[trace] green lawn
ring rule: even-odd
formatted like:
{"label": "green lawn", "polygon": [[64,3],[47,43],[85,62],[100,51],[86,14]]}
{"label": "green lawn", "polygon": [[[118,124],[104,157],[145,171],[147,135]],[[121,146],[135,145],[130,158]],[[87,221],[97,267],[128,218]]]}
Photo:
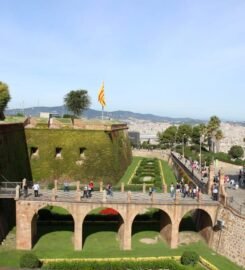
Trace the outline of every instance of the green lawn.
{"label": "green lawn", "polygon": [[123,176],[117,184],[118,187],[122,186],[121,185],[121,183],[125,183],[126,186],[128,182],[133,173],[134,173],[135,169],[137,166],[140,160],[142,160],[142,157],[133,157],[132,161],[130,165],[126,171]]}
{"label": "green lawn", "polygon": [[161,160],[164,176],[165,182],[168,188],[168,190],[170,189],[170,185],[173,183],[175,185],[177,181],[176,177],[175,176],[172,168],[168,165],[167,161]]}
{"label": "green lawn", "polygon": [[[143,157],[133,157],[132,163],[130,165],[125,173],[116,186],[117,187],[119,188],[121,185],[121,183],[125,183],[125,188],[127,188],[126,186],[130,178],[133,174],[139,162],[139,161],[143,159]],[[177,180],[174,174],[173,169],[169,166],[167,162],[163,160],[161,160],[162,167],[165,181],[166,185],[167,183],[168,189],[172,183],[176,184]]]}
{"label": "green lawn", "polygon": [[[170,256],[181,255],[184,250],[193,250],[222,270],[237,270],[242,269],[223,257],[219,255],[212,250],[208,248],[204,242],[200,242],[182,246],[177,249],[170,249],[164,241],[160,240],[159,234],[154,228],[150,229],[148,225],[143,232],[136,228],[132,238],[132,250],[128,251],[123,251],[119,249],[119,242],[117,236],[117,224],[111,224],[110,226],[106,224],[95,225],[91,224],[86,224],[85,243],[82,251],[73,251],[73,226],[60,226],[52,229],[51,227],[47,226],[38,229],[40,237],[33,250],[34,253],[41,258],[102,258],[125,257],[138,257],[161,256]],[[24,253],[23,251],[17,251],[13,249],[0,246],[0,266],[6,266],[17,267],[20,255]],[[155,244],[147,244],[140,242],[144,238],[155,240],[157,236],[159,239]]]}

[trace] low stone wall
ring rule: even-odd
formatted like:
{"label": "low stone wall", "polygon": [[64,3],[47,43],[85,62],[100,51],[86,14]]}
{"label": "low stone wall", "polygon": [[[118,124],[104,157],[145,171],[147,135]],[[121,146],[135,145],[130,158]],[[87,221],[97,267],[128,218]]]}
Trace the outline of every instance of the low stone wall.
{"label": "low stone wall", "polygon": [[242,167],[242,166],[229,163],[221,161],[218,161],[216,168],[215,166],[216,172],[214,173],[218,174],[219,169],[222,168],[224,172],[224,174],[233,175],[238,175],[240,170]]}
{"label": "low stone wall", "polygon": [[166,151],[162,150],[153,150],[137,149],[133,149],[132,153],[134,157],[135,156],[150,158],[156,158],[161,159],[167,161],[169,160],[170,153]]}
{"label": "low stone wall", "polygon": [[217,213],[217,220],[224,220],[224,228],[215,232],[213,236],[212,242],[212,246],[215,251],[224,256],[228,258],[239,265],[244,267],[245,263],[245,217],[240,216],[235,213],[231,210],[227,208],[221,207]]}

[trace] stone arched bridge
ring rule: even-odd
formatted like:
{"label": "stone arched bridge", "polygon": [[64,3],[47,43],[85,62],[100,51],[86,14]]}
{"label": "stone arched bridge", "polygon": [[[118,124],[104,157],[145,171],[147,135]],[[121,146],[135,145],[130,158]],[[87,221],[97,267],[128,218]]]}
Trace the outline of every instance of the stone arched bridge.
{"label": "stone arched bridge", "polygon": [[32,249],[37,229],[37,225],[38,211],[42,208],[48,206],[56,206],[64,208],[70,213],[73,218],[74,224],[74,250],[82,250],[83,246],[83,227],[86,216],[94,209],[102,207],[115,209],[119,213],[120,217],[118,224],[118,237],[121,249],[126,250],[131,250],[131,245],[132,227],[136,216],[145,210],[151,208],[159,209],[161,214],[159,231],[162,237],[166,239],[171,248],[176,248],[178,244],[179,228],[180,223],[185,214],[191,211],[196,211],[195,220],[200,233],[205,238],[208,243],[212,240],[213,228],[216,223],[216,214],[219,203],[211,199],[208,195],[202,194],[199,200],[190,198],[182,198],[178,192],[176,198],[171,198],[169,193],[153,193],[153,197],[143,192],[114,192],[113,196],[108,196],[103,192],[94,192],[92,198],[84,199],[80,199],[80,193],[73,191],[65,192],[57,190],[55,194],[51,191],[43,191],[39,197],[35,197],[31,194],[26,198],[20,197],[16,199],[16,248],[28,250]]}

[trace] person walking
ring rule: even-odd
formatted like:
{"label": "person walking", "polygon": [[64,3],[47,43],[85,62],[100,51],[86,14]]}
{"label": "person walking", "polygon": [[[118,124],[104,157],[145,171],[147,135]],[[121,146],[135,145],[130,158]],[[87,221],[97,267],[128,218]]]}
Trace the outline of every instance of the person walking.
{"label": "person walking", "polygon": [[149,193],[148,193],[150,197],[152,195],[153,191],[153,189],[151,185],[149,188]]}
{"label": "person walking", "polygon": [[83,189],[83,194],[82,198],[88,198],[89,196],[88,191],[88,187],[86,184]]}
{"label": "person walking", "polygon": [[106,191],[107,191],[107,195],[113,196],[112,187],[110,184],[107,184]]}
{"label": "person walking", "polygon": [[173,183],[172,183],[170,187],[170,193],[172,199],[174,196],[175,189]]}
{"label": "person walking", "polygon": [[213,200],[217,201],[218,199],[218,189],[217,185],[214,185],[213,192]]}
{"label": "person walking", "polygon": [[36,197],[38,197],[39,193],[38,195],[39,191],[40,188],[38,183],[36,183],[33,185],[34,195]]}
{"label": "person walking", "polygon": [[89,185],[91,189],[92,193],[94,190],[94,182],[91,180],[89,183]]}
{"label": "person walking", "polygon": [[28,186],[26,182],[25,182],[23,186],[24,194],[25,199],[28,195]]}
{"label": "person walking", "polygon": [[69,190],[69,185],[67,181],[65,181],[64,184],[64,192],[68,192]]}

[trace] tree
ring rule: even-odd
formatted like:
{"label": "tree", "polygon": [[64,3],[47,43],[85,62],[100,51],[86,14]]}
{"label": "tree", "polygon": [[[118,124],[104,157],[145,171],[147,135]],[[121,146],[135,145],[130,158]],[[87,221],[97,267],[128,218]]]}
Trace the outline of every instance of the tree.
{"label": "tree", "polygon": [[7,105],[11,98],[10,94],[9,93],[8,85],[0,81],[0,120],[4,120],[5,118],[4,113],[5,108],[6,110]]}
{"label": "tree", "polygon": [[79,117],[82,113],[84,110],[88,109],[91,103],[90,101],[90,97],[88,96],[88,92],[85,90],[80,89],[78,90],[73,90],[68,93],[64,98],[64,101],[65,105],[69,111],[73,113],[74,117]]}
{"label": "tree", "polygon": [[177,141],[180,143],[182,143],[183,140],[185,145],[191,136],[192,134],[192,126],[188,124],[183,124],[178,127],[177,136]]}
{"label": "tree", "polygon": [[209,150],[213,152],[215,152],[215,146],[216,139],[215,137],[218,129],[219,129],[221,121],[220,120],[217,116],[211,116],[207,126],[208,141],[209,145]]}
{"label": "tree", "polygon": [[157,134],[158,138],[158,139],[160,142],[160,144],[168,144],[173,145],[176,141],[176,139],[177,127],[173,125],[173,126],[168,127],[164,132],[160,132]]}
{"label": "tree", "polygon": [[206,128],[205,124],[201,124],[194,126],[192,132],[191,138],[193,143],[196,144],[200,144],[200,137],[202,137],[201,141],[204,142],[206,134]]}
{"label": "tree", "polygon": [[244,151],[242,147],[238,145],[235,145],[231,147],[228,153],[233,159],[242,158],[244,154]]}
{"label": "tree", "polygon": [[216,143],[216,149],[218,153],[220,150],[220,142],[224,137],[222,130],[219,129],[219,131],[218,129],[215,135]]}

